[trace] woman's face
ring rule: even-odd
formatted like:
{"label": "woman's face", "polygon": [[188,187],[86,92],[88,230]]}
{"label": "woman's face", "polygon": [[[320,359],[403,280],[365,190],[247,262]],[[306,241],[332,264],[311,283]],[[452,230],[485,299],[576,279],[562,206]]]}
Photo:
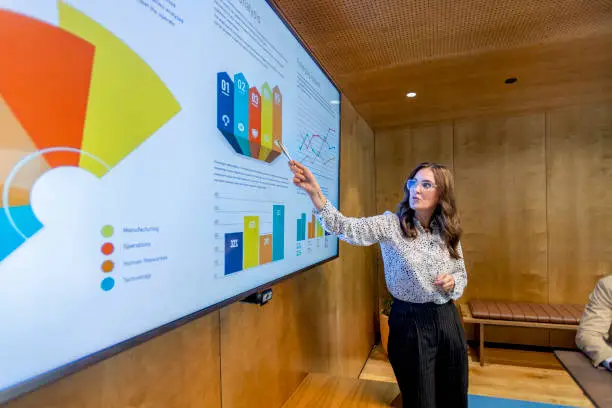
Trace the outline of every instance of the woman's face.
{"label": "woman's face", "polygon": [[432,170],[428,168],[424,168],[419,170],[413,179],[408,181],[408,186],[410,193],[410,207],[416,211],[433,211],[437,205],[439,200],[439,191],[435,183],[435,178]]}

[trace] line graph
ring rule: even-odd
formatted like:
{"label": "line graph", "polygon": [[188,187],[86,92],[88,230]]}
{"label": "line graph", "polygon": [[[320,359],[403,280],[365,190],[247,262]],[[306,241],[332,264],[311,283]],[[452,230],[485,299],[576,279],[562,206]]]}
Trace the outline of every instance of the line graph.
{"label": "line graph", "polygon": [[309,92],[303,92],[298,95],[299,107],[297,121],[297,131],[292,143],[295,154],[294,158],[309,168],[322,183],[322,187],[334,182],[337,178],[339,159],[338,161],[339,139],[337,125],[338,119],[337,114],[334,110],[317,107],[316,101]]}
{"label": "line graph", "polygon": [[328,128],[323,134],[308,132],[303,132],[298,135],[297,154],[296,160],[307,166],[318,176],[329,179],[333,178],[338,166],[337,135],[335,129]]}
{"label": "line graph", "polygon": [[329,128],[324,136],[317,134],[312,134],[306,133],[302,136],[302,140],[298,149],[301,155],[303,163],[319,164],[326,166],[333,164],[332,162],[337,159],[337,155],[336,146],[329,143],[330,135],[335,135],[335,130],[330,128]]}

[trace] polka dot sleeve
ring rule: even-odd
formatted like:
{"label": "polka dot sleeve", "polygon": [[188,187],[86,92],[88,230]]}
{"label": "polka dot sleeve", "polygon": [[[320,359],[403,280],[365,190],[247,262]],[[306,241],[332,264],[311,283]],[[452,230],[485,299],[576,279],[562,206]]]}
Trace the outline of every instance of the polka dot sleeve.
{"label": "polka dot sleeve", "polygon": [[339,211],[327,200],[325,206],[320,210],[313,210],[313,212],[318,219],[325,230],[330,233],[338,236],[338,238],[352,245],[363,246],[369,246],[384,241],[390,237],[390,233],[395,230],[394,220],[397,224],[397,217],[393,214],[389,212],[384,214],[375,216],[358,218],[346,217]]}
{"label": "polka dot sleeve", "polygon": [[458,250],[460,258],[452,261],[454,263],[453,268],[451,274],[455,280],[455,284],[454,288],[450,293],[450,298],[454,300],[459,299],[462,295],[465,288],[467,284],[467,274],[465,264],[463,257],[463,253],[461,243],[458,243]]}

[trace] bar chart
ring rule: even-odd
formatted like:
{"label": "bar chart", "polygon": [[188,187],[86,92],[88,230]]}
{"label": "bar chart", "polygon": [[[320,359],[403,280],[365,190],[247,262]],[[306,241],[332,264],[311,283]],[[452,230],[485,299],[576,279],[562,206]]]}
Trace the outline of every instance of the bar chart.
{"label": "bar chart", "polygon": [[310,239],[318,238],[329,235],[323,228],[316,218],[311,214],[311,219],[307,224],[306,219],[306,214],[302,213],[301,217],[297,219],[297,235],[296,239],[298,242],[303,241]]}
{"label": "bar chart", "polygon": [[[307,216],[304,212],[297,220],[296,227],[297,234],[296,235],[296,256],[300,256],[305,252],[312,252],[313,247],[320,248],[322,244],[326,249],[328,246],[328,237],[330,234],[326,231],[315,217],[315,216],[311,214],[311,219],[307,223]],[[324,240],[319,239],[324,237]]]}
{"label": "bar chart", "polygon": [[[285,259],[285,206],[265,201],[243,200],[226,196],[216,193],[217,198],[228,200],[228,202],[214,206],[217,217],[214,222],[217,230],[215,238],[224,242],[222,248],[218,248],[217,253],[223,252],[223,275],[228,275]],[[221,263],[218,259],[214,261],[217,267],[221,267]]]}

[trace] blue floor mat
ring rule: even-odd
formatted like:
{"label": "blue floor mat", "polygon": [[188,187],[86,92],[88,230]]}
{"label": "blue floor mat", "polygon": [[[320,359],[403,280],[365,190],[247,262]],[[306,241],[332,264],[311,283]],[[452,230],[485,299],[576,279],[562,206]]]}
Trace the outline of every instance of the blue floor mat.
{"label": "blue floor mat", "polygon": [[473,395],[469,395],[469,408],[572,408],[571,406],[563,405],[558,405],[543,403],[531,402],[519,400],[506,399]]}

